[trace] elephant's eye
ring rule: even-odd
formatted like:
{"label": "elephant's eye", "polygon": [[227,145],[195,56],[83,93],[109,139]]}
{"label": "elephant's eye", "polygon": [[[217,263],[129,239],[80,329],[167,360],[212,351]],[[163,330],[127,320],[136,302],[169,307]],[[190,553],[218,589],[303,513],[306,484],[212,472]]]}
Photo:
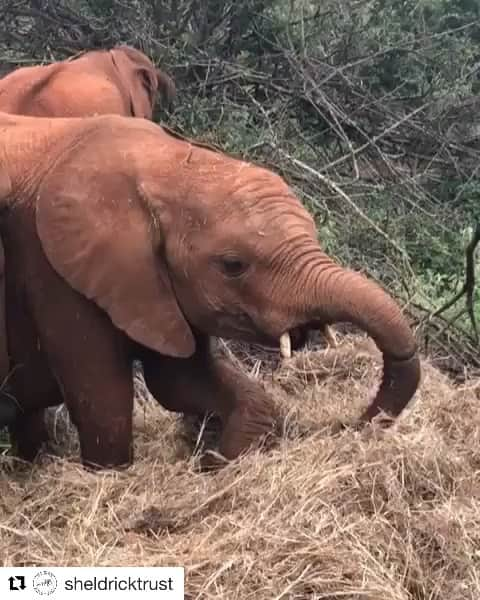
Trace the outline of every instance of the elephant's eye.
{"label": "elephant's eye", "polygon": [[222,256],[219,262],[220,267],[224,275],[231,278],[239,277],[245,273],[248,267],[247,263],[241,259],[235,256]]}

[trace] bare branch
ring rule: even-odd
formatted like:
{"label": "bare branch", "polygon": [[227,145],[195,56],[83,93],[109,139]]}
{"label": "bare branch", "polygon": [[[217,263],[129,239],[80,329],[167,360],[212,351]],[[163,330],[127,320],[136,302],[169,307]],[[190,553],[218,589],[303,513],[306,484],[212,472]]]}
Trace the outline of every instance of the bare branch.
{"label": "bare branch", "polygon": [[471,322],[477,344],[479,343],[479,336],[473,302],[474,302],[475,286],[475,253],[477,246],[480,242],[480,221],[477,223],[471,239],[465,250],[466,261],[465,274],[465,281],[460,291],[450,300],[437,310],[430,314],[430,318],[438,316],[453,306],[461,298],[465,295],[466,301],[466,307],[449,323],[451,324],[463,314],[467,312]]}

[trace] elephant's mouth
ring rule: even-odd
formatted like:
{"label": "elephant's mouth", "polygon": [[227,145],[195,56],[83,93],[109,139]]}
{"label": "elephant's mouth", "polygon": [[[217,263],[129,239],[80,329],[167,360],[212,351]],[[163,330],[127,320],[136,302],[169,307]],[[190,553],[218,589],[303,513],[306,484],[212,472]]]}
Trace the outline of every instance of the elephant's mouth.
{"label": "elephant's mouth", "polygon": [[279,349],[282,357],[287,358],[291,357],[291,352],[294,351],[300,350],[305,347],[309,339],[310,332],[321,327],[318,325],[310,324],[308,325],[296,326],[286,332],[278,339],[268,337],[262,340],[260,343],[265,346],[272,349]]}
{"label": "elephant's mouth", "polygon": [[274,337],[263,329],[261,325],[257,324],[245,311],[234,315],[217,315],[216,323],[219,330],[217,335],[220,337],[228,337],[241,339],[244,341],[260,345],[273,350],[280,350],[282,357],[287,358],[291,356],[291,352],[302,349],[308,343],[310,331],[322,328],[320,323],[311,322],[294,326],[278,337]]}
{"label": "elephant's mouth", "polygon": [[[325,323],[315,320],[295,326],[287,330],[277,339],[272,339],[265,345],[280,350],[280,353],[283,358],[290,358],[292,351],[300,350],[306,346],[307,342],[311,339],[311,335],[313,332],[325,330]],[[327,336],[330,344],[331,342]]]}

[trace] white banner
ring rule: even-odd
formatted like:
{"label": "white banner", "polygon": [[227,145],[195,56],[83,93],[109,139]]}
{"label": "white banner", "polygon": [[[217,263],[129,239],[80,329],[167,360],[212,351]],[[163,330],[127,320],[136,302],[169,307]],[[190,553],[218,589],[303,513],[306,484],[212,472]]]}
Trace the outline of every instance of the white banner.
{"label": "white banner", "polygon": [[88,600],[97,600],[113,598],[146,599],[154,597],[158,600],[184,600],[184,567],[11,567],[0,567],[0,598],[11,600],[27,599],[32,600],[65,600],[82,597]]}

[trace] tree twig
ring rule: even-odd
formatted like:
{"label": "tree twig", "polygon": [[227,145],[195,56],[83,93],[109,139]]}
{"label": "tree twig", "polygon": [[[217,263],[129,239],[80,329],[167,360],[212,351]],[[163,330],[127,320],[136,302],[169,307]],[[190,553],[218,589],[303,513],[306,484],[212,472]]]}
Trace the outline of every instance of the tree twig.
{"label": "tree twig", "polygon": [[479,335],[474,308],[475,278],[475,254],[476,248],[480,242],[480,221],[478,221],[470,241],[465,250],[466,261],[465,274],[465,281],[460,291],[452,298],[442,306],[430,314],[430,319],[441,314],[453,306],[458,300],[464,296],[466,297],[466,307],[462,312],[468,312],[469,317],[471,322],[475,337],[476,343],[479,343]]}

